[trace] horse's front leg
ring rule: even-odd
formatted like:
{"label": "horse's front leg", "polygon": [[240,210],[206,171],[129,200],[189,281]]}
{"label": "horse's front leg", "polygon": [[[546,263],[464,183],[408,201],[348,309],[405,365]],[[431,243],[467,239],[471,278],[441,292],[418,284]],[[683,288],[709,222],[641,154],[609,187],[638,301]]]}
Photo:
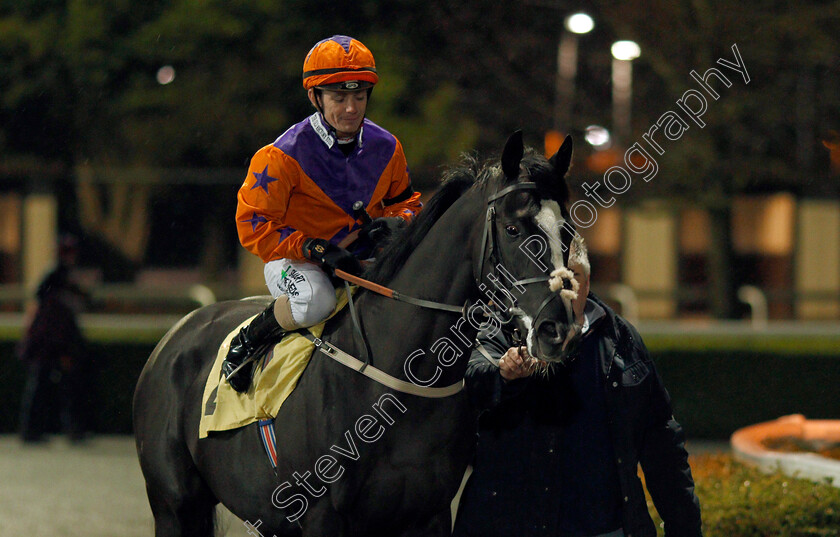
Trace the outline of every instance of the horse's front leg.
{"label": "horse's front leg", "polygon": [[447,537],[451,536],[452,526],[451,510],[448,508],[429,519],[425,525],[409,529],[396,537]]}

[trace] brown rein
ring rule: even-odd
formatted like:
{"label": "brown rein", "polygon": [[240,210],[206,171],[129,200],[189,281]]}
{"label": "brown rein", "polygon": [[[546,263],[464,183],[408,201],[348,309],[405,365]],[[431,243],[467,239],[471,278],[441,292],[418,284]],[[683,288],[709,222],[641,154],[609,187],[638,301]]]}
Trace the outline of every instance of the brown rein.
{"label": "brown rein", "polygon": [[462,306],[455,306],[422,299],[403,294],[399,292],[346,272],[339,269],[335,269],[335,275],[344,280],[391,299],[408,303],[429,309],[433,309],[462,314],[464,313],[466,305]]}

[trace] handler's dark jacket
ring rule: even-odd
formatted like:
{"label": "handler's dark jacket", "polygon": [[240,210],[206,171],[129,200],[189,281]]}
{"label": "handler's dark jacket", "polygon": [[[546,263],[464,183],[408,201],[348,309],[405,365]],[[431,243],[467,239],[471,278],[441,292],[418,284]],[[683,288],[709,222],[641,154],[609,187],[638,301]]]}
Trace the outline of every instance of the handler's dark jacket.
{"label": "handler's dark jacket", "polygon": [[62,357],[64,367],[73,364],[86,354],[86,343],[77,321],[76,309],[88,300],[88,295],[71,279],[69,267],[61,263],[43,279],[36,292],[38,306],[33,319],[20,342],[17,351],[21,360],[33,363],[56,364]]}
{"label": "handler's dark jacket", "polygon": [[[473,474],[462,496],[454,536],[533,535],[560,535],[559,518],[569,497],[558,493],[564,482],[558,439],[563,433],[563,414],[569,404],[559,375],[543,378],[537,375],[504,383],[497,367],[476,350],[468,366],[466,380],[471,399],[482,413],[479,422],[479,435]],[[596,478],[619,484],[606,494],[615,496],[614,519],[619,521],[627,537],[655,537],[656,531],[648,511],[642,484],[637,474],[637,464],[641,462],[646,484],[669,537],[692,537],[701,535],[700,509],[687,459],[682,428],[673,416],[669,397],[637,330],[590,293],[589,299],[602,307],[606,313],[590,330],[586,338],[597,338],[582,348],[596,349],[602,375],[599,383],[603,392],[607,427],[601,429],[610,446],[594,446],[612,457],[615,467],[599,470]],[[510,345],[500,339],[483,341],[490,354],[499,357]],[[589,517],[608,516],[599,512],[582,514]],[[571,508],[586,511],[586,504]]]}

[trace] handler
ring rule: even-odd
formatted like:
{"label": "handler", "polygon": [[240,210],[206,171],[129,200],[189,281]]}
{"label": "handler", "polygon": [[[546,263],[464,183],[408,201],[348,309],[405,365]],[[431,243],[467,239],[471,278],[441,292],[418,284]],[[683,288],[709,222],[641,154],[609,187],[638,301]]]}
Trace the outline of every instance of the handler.
{"label": "handler", "polygon": [[[358,274],[361,267],[357,259],[369,255],[373,247],[412,218],[420,208],[419,193],[413,191],[402,146],[394,135],[364,117],[373,87],[379,80],[373,55],[360,41],[344,35],[336,35],[316,43],[305,58],[303,69],[303,86],[316,112],[306,119],[292,126],[271,144],[260,149],[252,158],[247,176],[238,193],[237,228],[241,244],[263,260],[266,283],[275,300],[234,337],[222,368],[223,373],[235,390],[244,392],[250,385],[253,363],[244,361],[256,355],[286,332],[314,325],[324,320],[337,305],[330,277],[336,268]],[[353,215],[353,203],[362,200],[373,220],[360,228],[359,242],[367,245],[351,252],[341,246],[343,240],[360,227]]]}
{"label": "handler", "polygon": [[637,467],[640,462],[648,489],[669,537],[699,537],[701,533],[700,508],[687,458],[682,428],[673,416],[669,397],[637,330],[589,291],[590,268],[582,238],[575,241],[568,263],[580,285],[573,309],[579,330],[584,332],[578,354],[564,365],[554,367],[547,375],[536,374],[537,364],[524,347],[514,347],[504,337],[479,339],[491,358],[501,358],[497,365],[476,349],[466,371],[467,390],[481,412],[477,450],[470,479],[463,493],[453,535],[457,537],[529,536],[576,537],[656,537],[656,529],[649,514]]}

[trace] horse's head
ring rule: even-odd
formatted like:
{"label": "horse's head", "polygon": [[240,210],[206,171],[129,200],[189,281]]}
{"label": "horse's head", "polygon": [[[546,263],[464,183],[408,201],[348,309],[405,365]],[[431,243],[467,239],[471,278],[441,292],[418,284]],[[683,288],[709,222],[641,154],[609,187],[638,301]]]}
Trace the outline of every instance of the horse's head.
{"label": "horse's head", "polygon": [[531,356],[546,362],[561,362],[576,350],[582,319],[575,319],[572,305],[579,286],[568,266],[569,252],[576,233],[566,206],[569,199],[569,192],[564,177],[569,167],[572,153],[572,139],[567,137],[557,153],[548,160],[532,150],[525,151],[521,132],[517,131],[508,140],[504,148],[500,166],[491,167],[486,185],[487,208],[483,234],[478,242],[480,250],[476,272],[480,290],[489,300],[495,314],[510,332],[521,334]]}

